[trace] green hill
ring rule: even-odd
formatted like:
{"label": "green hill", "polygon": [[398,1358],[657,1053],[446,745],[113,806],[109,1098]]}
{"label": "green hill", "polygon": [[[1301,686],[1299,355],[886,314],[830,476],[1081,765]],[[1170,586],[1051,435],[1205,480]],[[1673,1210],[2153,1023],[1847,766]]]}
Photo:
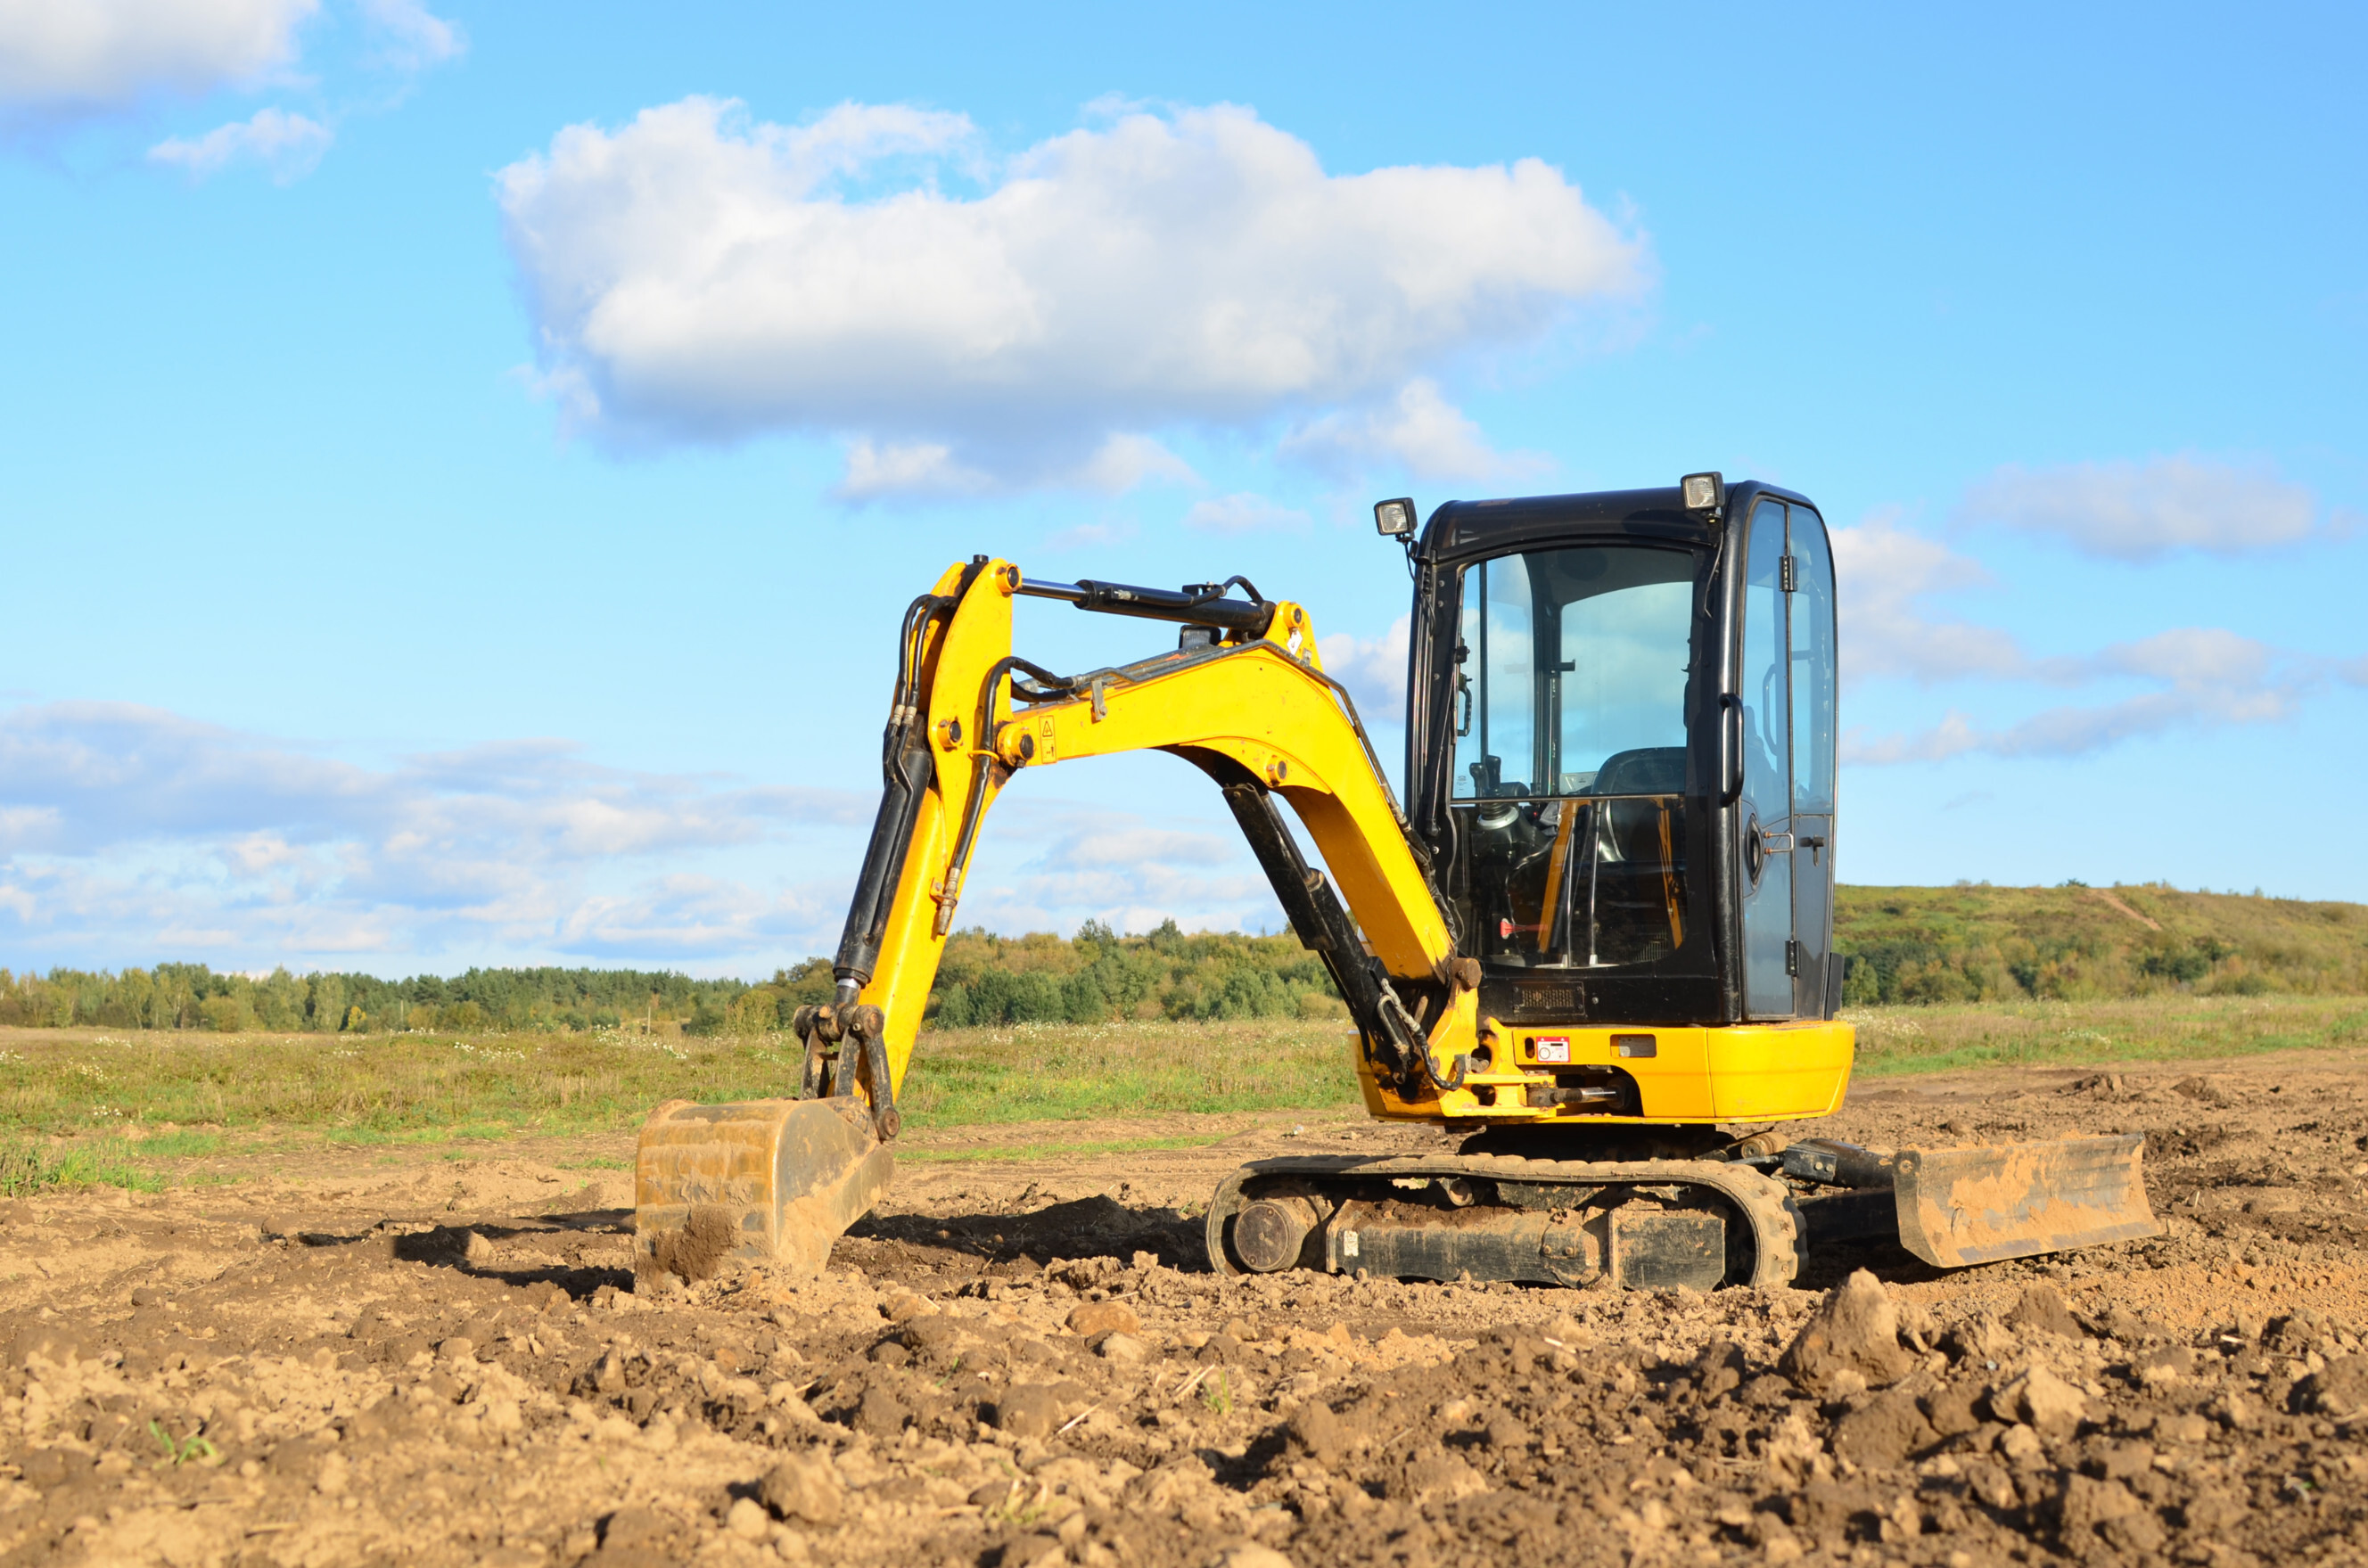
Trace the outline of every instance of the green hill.
{"label": "green hill", "polygon": [[2179,891],[2151,883],[2097,889],[2073,884],[2050,888],[1843,886],[1837,891],[1835,949],[1849,958],[1844,995],[1849,1005],[1964,1002],[2035,997],[2080,1001],[2183,992],[2206,994],[2368,994],[2368,905]]}

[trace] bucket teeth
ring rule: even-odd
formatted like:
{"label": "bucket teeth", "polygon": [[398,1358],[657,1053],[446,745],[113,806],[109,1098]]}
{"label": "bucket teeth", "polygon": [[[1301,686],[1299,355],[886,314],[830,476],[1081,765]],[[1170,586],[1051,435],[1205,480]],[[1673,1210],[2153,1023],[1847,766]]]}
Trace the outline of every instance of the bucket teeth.
{"label": "bucket teeth", "polygon": [[658,1107],[641,1131],[636,1157],[636,1273],[644,1279],[670,1273],[696,1281],[734,1260],[773,1266],[807,1278],[821,1272],[838,1236],[880,1200],[893,1176],[893,1157],[876,1136],[869,1106],[852,1097],[817,1100],[774,1099],[707,1106],[676,1100]]}

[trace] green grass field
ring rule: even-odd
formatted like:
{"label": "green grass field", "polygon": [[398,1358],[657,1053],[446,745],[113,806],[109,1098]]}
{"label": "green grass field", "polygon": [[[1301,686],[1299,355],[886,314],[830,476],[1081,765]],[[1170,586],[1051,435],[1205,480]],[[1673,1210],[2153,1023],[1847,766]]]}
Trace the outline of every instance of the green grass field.
{"label": "green grass field", "polygon": [[[793,1040],[632,1034],[321,1036],[147,1031],[130,1036],[59,1029],[0,1030],[0,1195],[72,1185],[146,1185],[186,1163],[318,1143],[459,1145],[517,1137],[626,1133],[663,1099],[723,1100],[780,1095],[795,1083],[800,1062]],[[1333,1021],[1264,1020],[1221,1023],[1029,1024],[925,1034],[907,1081],[904,1105],[914,1128],[1047,1122],[1048,1141],[997,1150],[1011,1156],[1077,1145],[1078,1122],[1171,1112],[1354,1110],[1349,1032]],[[2357,1044],[2368,1028],[2368,997],[2170,995],[2088,1003],[2036,1001],[1855,1008],[1861,1075],[2221,1057]],[[1188,1146],[1191,1134],[1137,1141],[1103,1138],[1095,1148]]]}
{"label": "green grass field", "polygon": [[2368,998],[2357,996],[2201,996],[2174,994],[2100,1003],[2025,1001],[1950,1006],[1850,1008],[1842,1015],[1858,1028],[1857,1072],[1863,1076],[2027,1065],[2059,1067],[2251,1055],[2264,1052],[2353,1045],[2368,1039]]}

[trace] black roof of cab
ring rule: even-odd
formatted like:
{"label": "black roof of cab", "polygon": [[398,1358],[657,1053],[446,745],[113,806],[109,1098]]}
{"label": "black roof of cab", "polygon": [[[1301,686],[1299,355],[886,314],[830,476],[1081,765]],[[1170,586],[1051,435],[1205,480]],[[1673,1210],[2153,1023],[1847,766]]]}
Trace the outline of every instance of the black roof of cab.
{"label": "black roof of cab", "polygon": [[[1668,487],[1491,500],[1448,502],[1434,509],[1414,552],[1417,564],[1450,562],[1508,551],[1543,540],[1567,540],[1573,536],[1628,537],[1698,545],[1716,543],[1723,522],[1684,508],[1679,487]],[[1747,480],[1728,487],[1722,519],[1745,517],[1756,497],[1769,495],[1815,508],[1806,497],[1783,488]]]}
{"label": "black roof of cab", "polygon": [[1717,526],[1710,519],[1683,508],[1678,486],[1496,500],[1448,502],[1439,506],[1429,517],[1415,554],[1419,562],[1433,562],[1497,552],[1540,540],[1582,534],[1654,538],[1691,543],[1710,543],[1717,537]]}

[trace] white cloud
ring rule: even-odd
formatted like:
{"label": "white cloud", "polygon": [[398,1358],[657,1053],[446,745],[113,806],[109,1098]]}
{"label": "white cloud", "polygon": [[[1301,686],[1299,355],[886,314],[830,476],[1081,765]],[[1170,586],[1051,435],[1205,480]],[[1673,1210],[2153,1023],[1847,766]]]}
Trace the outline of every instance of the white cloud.
{"label": "white cloud", "polygon": [[2084,553],[2120,561],[2146,562],[2184,550],[2226,556],[2292,546],[2331,528],[2306,486],[2282,479],[2266,464],[2236,464],[2187,456],[2096,461],[2031,470],[2009,464],[1970,489],[1961,512],[1965,520],[2061,538]]}
{"label": "white cloud", "polygon": [[1539,453],[1497,451],[1488,444],[1477,425],[1447,400],[1432,379],[1417,376],[1379,407],[1336,411],[1319,416],[1290,431],[1281,442],[1281,454],[1336,473],[1359,474],[1376,461],[1395,464],[1422,479],[1505,481],[1532,476],[1552,470],[1552,460]]}
{"label": "white cloud", "polygon": [[1079,487],[1110,494],[1122,494],[1151,481],[1190,484],[1200,478],[1190,465],[1158,441],[1142,434],[1112,434],[1077,472],[1075,482]]}
{"label": "white cloud", "polygon": [[[1405,167],[1327,176],[1310,146],[1235,106],[1135,114],[1045,141],[989,172],[977,197],[945,194],[928,174],[889,161],[977,153],[967,119],[905,108],[844,105],[808,128],[753,122],[735,103],[696,97],[645,110],[620,131],[577,124],[498,176],[505,233],[530,303],[543,374],[565,377],[579,418],[618,444],[733,439],[772,429],[826,434],[850,442],[849,494],[886,494],[892,473],[877,462],[857,482],[854,454],[944,448],[943,466],[912,465],[913,484],[932,489],[944,471],[993,472],[1006,485],[1089,483],[1109,440],[1185,424],[1243,427],[1395,395],[1442,360],[1476,347],[1535,340],[1575,303],[1631,296],[1645,285],[1645,245],[1590,207],[1560,172],[1532,158],[1505,167]],[[1468,461],[1478,439],[1431,411],[1431,429],[1401,437],[1422,461]]]}
{"label": "white cloud", "polygon": [[962,926],[983,925],[1000,931],[1073,930],[1087,918],[1099,919],[1122,931],[1144,931],[1172,916],[1186,929],[1280,928],[1284,922],[1268,884],[1231,824],[1161,824],[1083,802],[1005,795],[996,810],[956,917]]}
{"label": "white cloud", "polygon": [[404,70],[419,70],[454,59],[465,51],[466,39],[454,24],[429,13],[420,0],[361,0],[361,12],[382,40],[381,49],[388,63]]}
{"label": "white cloud", "polygon": [[317,10],[317,0],[0,0],[0,105],[47,110],[97,109],[124,105],[160,89],[192,94],[259,79],[294,58],[296,29]]}
{"label": "white cloud", "polygon": [[1896,507],[1875,511],[1855,526],[1830,528],[1836,568],[1843,679],[1847,685],[1871,678],[1903,676],[1927,682],[1979,676],[2015,677],[2032,674],[2032,662],[2011,636],[2002,631],[1944,617],[1929,603],[1937,595],[1989,585],[1990,575],[1976,562],[1926,536],[1900,528]]}
{"label": "white cloud", "polygon": [[2098,703],[2060,705],[2004,727],[1986,730],[1953,710],[1935,727],[1919,734],[1871,737],[1858,731],[1844,736],[1843,760],[1863,764],[1939,761],[1975,753],[2009,757],[2063,757],[2089,754],[2126,741],[2173,732],[2278,722],[2291,715],[2313,687],[2328,676],[2345,679],[2342,667],[2281,653],[2265,643],[2220,629],[2186,627],[2111,647],[2095,655],[2057,664],[2058,677],[2068,681],[2146,685],[2150,689]]}
{"label": "white cloud", "polygon": [[1404,722],[1406,716],[1406,694],[1410,652],[1411,615],[1401,615],[1381,637],[1362,638],[1349,632],[1319,633],[1318,647],[1325,673],[1349,689],[1360,716],[1369,722]]}
{"label": "white cloud", "polygon": [[[1847,733],[1842,747],[1845,760],[1864,765],[1940,761],[1974,754],[2008,757],[2071,757],[2164,733],[2277,722],[2331,681],[2368,684],[2368,659],[2351,664],[2294,653],[2220,628],[2178,628],[2089,653],[2035,657],[2005,631],[1948,617],[1932,604],[1942,595],[1992,585],[1980,564],[1898,523],[1896,510],[1884,508],[1853,527],[1834,528],[1845,684],[1888,677],[1930,684],[1957,680],[2040,683],[2093,693],[2095,700],[2063,703],[2011,722],[1987,726],[1953,709],[1929,729],[1911,734]],[[2242,547],[2237,531],[2214,532],[2204,523],[2236,514],[2197,498],[2229,494],[2230,471],[2218,471],[2180,491],[2194,505],[2183,512],[2165,499],[2197,471],[2171,461],[2122,489],[2144,496],[2150,539],[2225,551]],[[2106,529],[2099,510],[2080,511],[2069,501],[2110,465],[2093,465],[2055,493],[2056,516],[2102,529],[2084,539],[2097,553],[2136,552],[2140,536],[2124,517]],[[2317,530],[2305,494],[2305,508],[2278,526],[2286,540]],[[1974,515],[1997,516],[2000,480],[1966,505]],[[2042,515],[2034,499],[2021,516]],[[2031,501],[2044,486],[2017,492]]]}
{"label": "white cloud", "polygon": [[316,166],[335,138],[331,129],[304,116],[266,107],[246,120],[224,124],[193,141],[171,137],[148,149],[149,160],[185,168],[193,177],[204,178],[237,161],[250,160],[264,165],[280,184],[300,177]]}
{"label": "white cloud", "polygon": [[1289,508],[1260,495],[1244,492],[1200,501],[1188,509],[1183,520],[1186,528],[1223,535],[1235,535],[1250,532],[1297,531],[1308,527],[1310,520],[1305,512]]}
{"label": "white cloud", "polygon": [[651,955],[711,959],[720,955],[774,953],[777,962],[793,961],[827,939],[820,936],[844,919],[845,889],[802,887],[768,896],[735,881],[689,874],[655,878],[624,894],[583,899],[561,922],[561,945],[569,952],[615,959]]}
{"label": "white cloud", "polygon": [[[862,502],[891,495],[909,497],[977,495],[1008,492],[1015,487],[1008,476],[969,465],[947,443],[931,441],[876,444],[868,437],[858,437],[847,445],[843,475],[832,493],[841,500]],[[1117,495],[1152,481],[1190,483],[1199,478],[1190,465],[1153,437],[1122,432],[1110,436],[1088,458],[1067,472],[1037,472],[1033,482]],[[569,387],[561,395],[572,401],[575,388]]]}
{"label": "white cloud", "polygon": [[946,443],[915,442],[877,445],[866,437],[848,443],[843,476],[834,493],[844,500],[863,501],[887,494],[924,495],[973,495],[996,487],[994,476],[959,462]]}
{"label": "white cloud", "polygon": [[[666,917],[664,878],[624,894],[596,887],[635,865],[753,846],[795,832],[860,829],[871,802],[855,791],[730,787],[712,779],[616,770],[586,762],[565,743],[530,740],[410,758],[391,768],[364,768],[147,708],[83,701],[23,708],[0,715],[0,797],[12,802],[0,829],[0,909],[15,912],[19,937],[110,942],[113,960],[206,935],[271,956],[375,944],[564,950],[583,932],[655,931]],[[796,898],[743,891],[742,927],[775,930]],[[671,953],[697,946],[716,921],[701,915],[678,940],[641,950]]]}

